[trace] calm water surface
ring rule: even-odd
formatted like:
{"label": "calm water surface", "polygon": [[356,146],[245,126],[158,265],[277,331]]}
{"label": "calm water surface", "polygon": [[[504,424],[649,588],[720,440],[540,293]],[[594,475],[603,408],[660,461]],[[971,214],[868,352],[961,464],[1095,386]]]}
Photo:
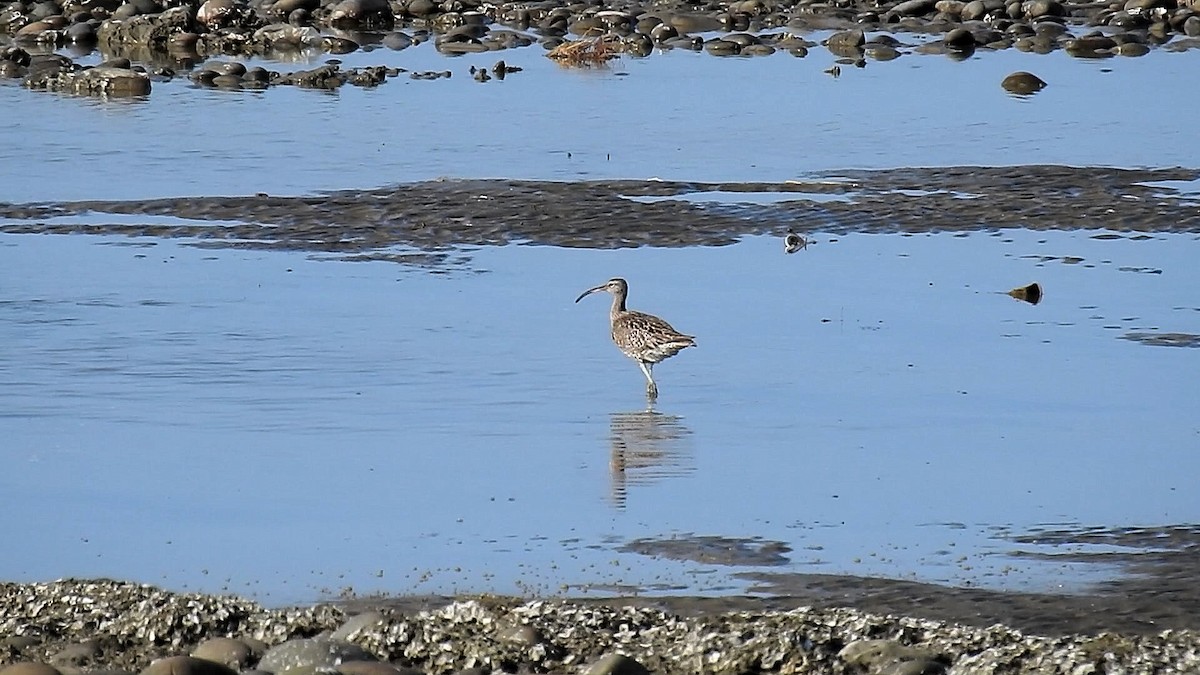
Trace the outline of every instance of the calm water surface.
{"label": "calm water surface", "polygon": [[[815,236],[809,250],[785,257],[778,239],[749,238],[729,247],[603,251],[526,247],[458,249],[433,267],[344,261],[322,255],[199,248],[172,240],[0,234],[0,497],[1,580],[105,575],[202,590],[232,590],[279,602],[307,600],[348,586],[366,592],[735,592],[744,566],[673,560],[627,550],[631,542],[711,537],[788,545],[782,570],[876,575],[1005,588],[1072,589],[1109,571],[1006,556],[1022,547],[1003,538],[1042,525],[1116,526],[1200,523],[1193,478],[1200,473],[1200,427],[1192,414],[1198,351],[1124,339],[1145,332],[1200,333],[1200,242],[1191,234],[1096,238],[1094,231],[1014,232],[972,234]],[[584,72],[562,70],[533,48],[450,60],[424,46],[346,55],[346,63],[454,71],[450,81],[395,80],[375,90],[232,92],[194,90],[185,78],[159,84],[147,101],[94,101],[0,86],[0,114],[21,124],[0,148],[6,175],[0,200],[14,202],[252,193],[301,194],[452,176],[575,179],[783,180],[846,168],[1047,163],[1116,166],[1195,166],[1196,135],[1154,131],[1188,128],[1200,92],[1177,84],[1194,74],[1194,55],[1157,52],[1143,58],[1091,61],[1003,52],[962,61],[915,55],[830,77],[828,53],[734,60],[677,52]],[[700,344],[659,367],[661,401],[648,411],[640,372],[608,342],[605,300],[574,296],[616,274],[630,279],[633,307],[661,314]],[[1020,68],[1040,74],[1051,86],[1029,99],[1009,97],[998,82]],[[475,83],[465,71],[500,58],[526,69],[502,82]],[[1046,287],[1046,301],[1031,307],[1003,293],[1033,280]]]}
{"label": "calm water surface", "polygon": [[[1183,414],[1194,390],[1196,349],[1145,345],[1122,337],[1140,331],[1200,332],[1194,235],[1099,239],[1086,232],[1019,232],[965,235],[818,237],[808,251],[785,257],[776,239],[750,238],[730,247],[596,251],[517,247],[465,251],[448,270],[338,261],[305,254],[203,249],[162,241],[80,236],[0,236],[0,261],[6,271],[0,320],[5,472],[0,482],[7,513],[0,535],[14,543],[0,568],[3,579],[102,574],[209,590],[228,588],[284,602],[332,590],[557,592],[629,584],[666,591],[721,592],[740,588],[728,574],[745,568],[672,561],[618,550],[630,541],[696,535],[784,542],[793,548],[786,570],[860,573],[1004,587],[1073,587],[1087,577],[1065,565],[1013,561],[1001,535],[1052,522],[1111,526],[1195,522],[1200,516],[1190,481],[1198,472],[1196,418]],[[631,306],[659,312],[700,343],[658,368],[662,398],[648,413],[640,372],[607,341],[607,303],[595,297],[573,305],[576,293],[618,272],[632,282]],[[1036,308],[1002,293],[1034,279],[1048,295]],[[1042,256],[1083,257],[1072,265]]]}
{"label": "calm water surface", "polygon": [[[420,70],[452,70],[450,80],[416,81],[400,76],[371,91],[345,85],[335,93],[280,87],[257,93],[195,89],[184,76],[157,85],[146,101],[100,101],[28,91],[11,82],[0,87],[0,113],[22,125],[0,148],[0,162],[22,168],[6,177],[0,201],[138,198],[189,195],[298,194],[426,180],[442,176],[556,179],[651,178],[710,181],[780,181],[828,170],[917,166],[1057,164],[1135,167],[1194,166],[1200,153],[1200,136],[1169,130],[1186,128],[1200,102],[1199,90],[1178,85],[1194,76],[1196,53],[1154,52],[1144,57],[1081,61],[1062,54],[981,53],[964,62],[913,54],[860,69],[844,66],[836,79],[824,72],[835,60],[820,47],[803,59],[782,53],[760,58],[721,58],[681,51],[616,61],[609,69],[562,69],[535,47],[457,58],[442,57],[427,43],[398,52],[382,49],[342,56],[346,65],[388,65]],[[1005,93],[999,81],[1015,70],[1030,70],[1051,84],[1026,100]],[[502,81],[474,82],[469,67],[489,67],[499,58],[526,69]],[[283,72],[323,63],[315,58],[310,63],[262,63]]]}

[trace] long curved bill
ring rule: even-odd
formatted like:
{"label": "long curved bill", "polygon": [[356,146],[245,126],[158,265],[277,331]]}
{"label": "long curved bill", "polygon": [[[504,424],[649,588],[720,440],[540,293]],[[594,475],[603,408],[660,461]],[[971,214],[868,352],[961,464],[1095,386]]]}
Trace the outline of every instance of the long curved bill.
{"label": "long curved bill", "polygon": [[607,282],[606,283],[592,288],[582,293],[575,301],[576,304],[585,297],[591,294],[605,289]]}

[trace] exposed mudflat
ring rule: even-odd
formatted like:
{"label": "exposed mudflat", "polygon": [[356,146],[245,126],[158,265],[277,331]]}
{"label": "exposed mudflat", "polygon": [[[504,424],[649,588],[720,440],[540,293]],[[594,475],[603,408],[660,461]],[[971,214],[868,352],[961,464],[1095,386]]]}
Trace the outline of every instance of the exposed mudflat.
{"label": "exposed mudflat", "polygon": [[[389,247],[403,246],[432,251],[455,245],[499,245],[515,243],[588,248],[725,245],[744,235],[819,230],[837,233],[971,231],[1014,228],[1146,232],[1200,232],[1200,215],[1194,193],[1176,189],[1163,181],[1194,182],[1199,172],[1191,169],[1141,170],[1047,166],[971,167],[845,172],[785,183],[705,183],[658,181],[610,181],[564,182],[499,180],[446,180],[304,197],[242,196],[23,204],[0,204],[1,232],[83,233],[192,238],[209,245],[342,252],[360,259],[390,259]],[[105,223],[105,214],[122,215],[120,222]],[[719,200],[696,198],[720,192]]]}

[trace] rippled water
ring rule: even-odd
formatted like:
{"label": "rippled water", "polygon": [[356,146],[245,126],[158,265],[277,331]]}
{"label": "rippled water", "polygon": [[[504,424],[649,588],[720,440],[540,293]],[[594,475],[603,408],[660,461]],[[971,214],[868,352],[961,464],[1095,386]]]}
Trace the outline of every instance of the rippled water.
{"label": "rippled water", "polygon": [[[354,262],[303,253],[201,248],[177,241],[89,236],[0,235],[0,416],[2,580],[104,575],[206,590],[231,589],[285,603],[351,587],[360,592],[742,591],[755,549],[784,553],[783,570],[877,575],[1006,588],[1072,588],[1109,571],[1003,555],[1032,547],[1004,538],[1040,527],[1155,525],[1200,522],[1191,482],[1200,470],[1193,399],[1198,351],[1186,342],[1157,344],[1138,335],[1200,334],[1195,235],[1006,231],[970,235],[816,235],[810,248],[788,257],[777,239],[751,237],[728,247],[602,251],[543,247],[457,248],[418,264]],[[159,85],[147,101],[94,101],[0,86],[0,112],[21,125],[0,147],[7,173],[0,200],[11,202],[268,192],[294,194],[457,176],[781,181],[822,170],[963,164],[1195,165],[1197,145],[1185,129],[1200,93],[1177,84],[1192,74],[1191,56],[1157,51],[1143,58],[1094,61],[1004,51],[962,61],[914,55],[829,77],[827,53],[737,60],[674,52],[585,72],[562,70],[531,48],[501,55],[525,71],[481,85],[466,76],[469,65],[490,66],[496,54],[447,59],[423,47],[348,55],[347,64],[454,70],[450,81],[394,80],[376,90],[231,92],[193,90],[184,78]],[[631,306],[661,314],[700,344],[658,367],[661,401],[648,410],[640,372],[608,342],[605,301],[571,302],[579,292],[616,274],[631,280]],[[1010,97],[998,82],[1018,68],[1036,72],[1051,85],[1030,99]],[[1016,301],[1004,292],[1036,280],[1047,292],[1037,307]],[[694,554],[678,561],[673,540]]]}

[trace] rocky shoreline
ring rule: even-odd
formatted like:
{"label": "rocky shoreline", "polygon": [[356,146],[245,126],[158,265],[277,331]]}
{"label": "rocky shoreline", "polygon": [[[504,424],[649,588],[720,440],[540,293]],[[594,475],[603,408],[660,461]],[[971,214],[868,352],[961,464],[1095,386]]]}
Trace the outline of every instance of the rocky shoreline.
{"label": "rocky shoreline", "polygon": [[[578,3],[554,0],[489,3],[478,0],[128,0],[12,0],[0,8],[0,79],[17,79],[29,88],[106,96],[146,96],[154,84],[186,73],[197,86],[261,90],[277,84],[330,89],[344,85],[375,86],[403,73],[416,79],[440,79],[452,71],[411,72],[392,66],[342,69],[337,58],[309,71],[277,72],[241,62],[248,57],[282,58],[300,52],[335,55],[382,47],[400,51],[428,41],[447,56],[501,51],[536,45],[553,55],[564,46],[589,41],[591,46],[565,53],[567,65],[594,65],[621,54],[639,58],[670,49],[700,50],[716,56],[763,56],[782,51],[801,57],[822,46],[841,64],[863,67],[868,61],[888,61],[905,54],[942,54],[963,59],[980,50],[1017,49],[1038,54],[1062,50],[1081,59],[1144,55],[1155,49],[1183,51],[1200,47],[1200,0],[1114,0],[1108,3],[1079,0],[732,0],[699,3],[673,0]],[[1030,94],[1045,85],[1034,75],[1021,73],[1003,85],[1015,93]],[[501,60],[493,68],[468,70],[479,81],[502,77],[513,70]],[[84,65],[62,52],[82,57],[98,52],[103,60],[97,65]]]}
{"label": "rocky shoreline", "polygon": [[64,580],[48,583],[0,584],[0,672],[4,675],[74,675],[78,673],[169,675],[231,675],[235,673],[341,673],[345,675],[415,675],[419,673],[833,673],[1060,673],[1076,675],[1107,672],[1191,673],[1200,667],[1200,632],[1174,629],[1151,634],[1029,635],[999,624],[979,627],[841,608],[700,612],[689,615],[628,602],[583,603],[568,601],[481,597],[419,607],[381,599],[275,610],[235,597],[174,593],[149,586],[108,580]]}

